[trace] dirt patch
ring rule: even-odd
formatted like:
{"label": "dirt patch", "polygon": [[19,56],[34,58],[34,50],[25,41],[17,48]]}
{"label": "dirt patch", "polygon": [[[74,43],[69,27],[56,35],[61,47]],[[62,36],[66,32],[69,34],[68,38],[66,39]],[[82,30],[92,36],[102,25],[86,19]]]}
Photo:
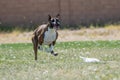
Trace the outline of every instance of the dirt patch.
{"label": "dirt patch", "polygon": [[[120,28],[115,28],[116,27],[112,28],[99,28],[95,29],[97,28],[89,29],[73,30],[60,30],[58,31],[59,35],[57,42],[58,41],[79,41],[94,40],[120,40]],[[18,43],[31,42],[32,33],[34,32],[17,32],[15,31],[11,33],[0,33],[0,43]]]}

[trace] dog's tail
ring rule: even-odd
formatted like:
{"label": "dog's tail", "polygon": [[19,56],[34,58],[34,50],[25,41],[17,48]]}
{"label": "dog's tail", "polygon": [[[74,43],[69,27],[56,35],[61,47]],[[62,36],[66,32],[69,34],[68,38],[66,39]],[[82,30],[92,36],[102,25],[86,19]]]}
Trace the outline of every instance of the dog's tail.
{"label": "dog's tail", "polygon": [[38,37],[36,32],[34,32],[34,34],[32,38],[33,47],[35,55],[35,60],[37,60],[37,56],[38,44]]}

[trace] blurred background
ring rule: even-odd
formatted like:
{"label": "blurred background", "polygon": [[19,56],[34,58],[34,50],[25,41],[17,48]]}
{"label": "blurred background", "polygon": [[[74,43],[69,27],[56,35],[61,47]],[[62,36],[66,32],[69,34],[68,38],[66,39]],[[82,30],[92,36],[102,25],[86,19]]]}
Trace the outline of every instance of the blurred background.
{"label": "blurred background", "polygon": [[[97,39],[97,40],[101,39],[106,39],[107,36],[109,37],[107,39],[115,39],[119,40],[120,24],[120,8],[119,3],[120,5],[120,0],[75,0],[0,0],[0,37],[2,37],[0,41],[3,42],[9,42],[8,40],[14,41],[13,39],[17,39],[18,42],[27,40],[25,41],[31,40],[32,31],[37,27],[43,23],[46,23],[48,19],[48,14],[49,14],[54,17],[55,16],[59,13],[60,14],[61,24],[61,29],[64,31],[59,31],[60,33],[59,40],[60,40],[64,39],[68,41],[71,35],[71,41],[72,39],[79,40],[93,40],[97,38]],[[93,30],[93,28],[103,28],[101,29]],[[66,29],[72,30],[76,30],[74,31],[66,31]],[[97,37],[97,33],[99,37],[100,35],[100,38],[98,38]],[[87,28],[84,30],[82,29]],[[83,36],[84,34],[84,37],[80,37]],[[18,37],[19,37],[18,40],[17,37]],[[26,31],[28,32],[23,32]],[[21,32],[22,30],[22,34]],[[75,37],[76,35],[76,39]],[[89,37],[90,35],[90,39]],[[92,39],[91,37],[92,35]],[[22,38],[23,36],[23,40]]]}
{"label": "blurred background", "polygon": [[48,14],[52,14],[50,15],[54,16],[59,13],[61,16],[61,21],[63,28],[65,27],[70,28],[68,27],[79,28],[83,27],[88,27],[92,25],[95,26],[102,26],[102,27],[106,24],[119,24],[120,22],[120,8],[119,3],[120,5],[120,0],[83,0],[0,0],[0,27],[7,27],[8,29],[9,25],[11,27],[20,27],[29,28],[31,29],[40,24],[47,22],[47,18]]}

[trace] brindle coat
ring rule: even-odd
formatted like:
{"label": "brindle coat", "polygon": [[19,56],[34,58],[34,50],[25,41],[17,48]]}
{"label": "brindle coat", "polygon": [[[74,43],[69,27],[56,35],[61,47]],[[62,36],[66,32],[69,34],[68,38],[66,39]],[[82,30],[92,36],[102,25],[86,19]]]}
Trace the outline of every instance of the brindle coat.
{"label": "brindle coat", "polygon": [[[32,39],[33,47],[35,55],[35,60],[37,60],[37,51],[39,46],[37,45],[41,45],[45,42],[44,41],[45,34],[44,34],[47,30],[48,32],[48,26],[49,28],[53,28],[53,27],[51,23],[51,16],[49,16],[49,20],[48,18],[49,22],[47,24],[39,26],[38,28],[34,30],[33,36]],[[56,29],[55,31],[56,33],[56,39],[49,44],[48,44],[50,48],[52,44],[53,47],[54,46],[58,37],[58,33]],[[57,56],[57,53],[54,53],[53,49],[51,52],[51,54],[54,54],[52,55]]]}

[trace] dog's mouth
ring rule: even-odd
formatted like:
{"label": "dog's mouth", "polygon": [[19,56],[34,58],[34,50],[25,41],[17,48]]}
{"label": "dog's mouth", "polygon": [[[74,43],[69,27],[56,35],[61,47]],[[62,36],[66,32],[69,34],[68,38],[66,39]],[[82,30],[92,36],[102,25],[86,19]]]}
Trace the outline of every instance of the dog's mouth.
{"label": "dog's mouth", "polygon": [[54,23],[53,28],[57,30],[60,29],[60,25],[55,24]]}
{"label": "dog's mouth", "polygon": [[54,26],[53,28],[57,30],[59,29],[59,26]]}

